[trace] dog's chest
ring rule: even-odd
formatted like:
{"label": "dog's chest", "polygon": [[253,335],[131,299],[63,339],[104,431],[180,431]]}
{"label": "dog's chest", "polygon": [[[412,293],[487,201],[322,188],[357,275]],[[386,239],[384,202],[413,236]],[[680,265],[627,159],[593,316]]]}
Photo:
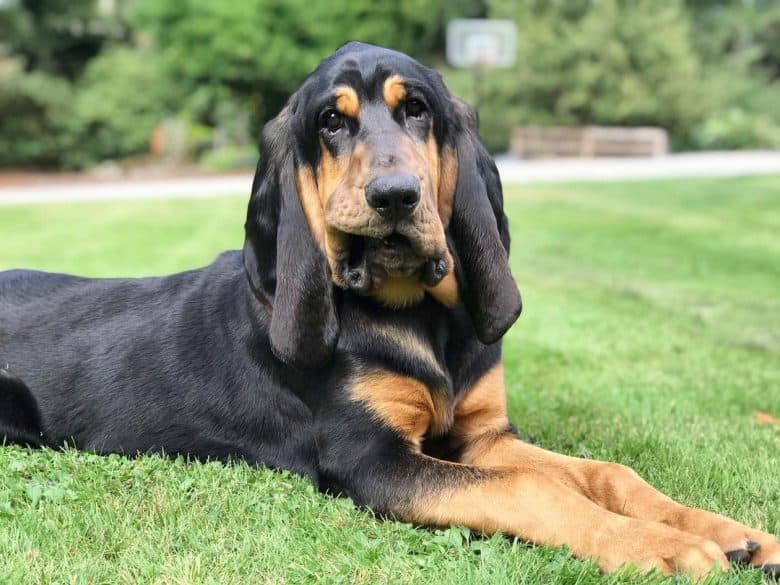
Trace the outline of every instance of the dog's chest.
{"label": "dog's chest", "polygon": [[419,448],[425,436],[439,436],[447,433],[452,426],[454,406],[454,401],[446,388],[431,386],[410,376],[386,370],[368,369],[355,376],[350,382],[351,398],[360,403],[368,410],[369,414]]}
{"label": "dog's chest", "polygon": [[452,380],[444,358],[444,353],[429,336],[421,335],[421,327],[410,327],[403,324],[380,321],[371,325],[371,340],[362,348],[356,348],[372,365],[359,367],[350,381],[352,398],[362,403],[372,415],[414,444],[420,444],[424,436],[437,436],[447,433],[452,425],[455,400]]}
{"label": "dog's chest", "polygon": [[471,329],[467,316],[459,311],[449,310],[431,300],[405,310],[386,310],[365,304],[348,306],[342,316],[343,330],[340,345],[353,362],[361,364],[351,371],[348,385],[352,398],[362,403],[373,416],[416,445],[425,438],[446,435],[452,431],[454,415],[459,398],[470,385],[470,378],[480,362],[485,360],[486,347],[479,344]]}

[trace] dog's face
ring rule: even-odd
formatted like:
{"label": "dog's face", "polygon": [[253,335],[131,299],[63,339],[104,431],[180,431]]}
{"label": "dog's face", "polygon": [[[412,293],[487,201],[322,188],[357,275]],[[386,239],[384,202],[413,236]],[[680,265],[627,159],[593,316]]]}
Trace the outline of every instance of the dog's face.
{"label": "dog's face", "polygon": [[252,291],[272,309],[271,347],[283,361],[302,365],[327,361],[340,330],[333,287],[371,297],[383,305],[397,309],[418,302],[428,293],[448,308],[462,302],[471,316],[476,335],[485,343],[494,343],[517,318],[522,304],[507,261],[509,237],[499,178],[493,162],[478,139],[474,111],[450,94],[437,73],[401,53],[362,43],[349,43],[325,60],[311,73],[278,116],[266,125],[246,223],[245,263]]}
{"label": "dog's face", "polygon": [[[304,117],[302,142],[306,145],[306,159],[297,168],[298,187],[308,224],[326,253],[334,284],[370,296],[389,306],[403,306],[421,299],[427,289],[435,288],[454,268],[444,235],[454,189],[454,152],[443,151],[433,129],[444,122],[442,96],[428,70],[406,56],[380,49],[340,53],[323,63],[300,90],[301,102],[296,115]],[[442,170],[449,181],[442,184]]]}

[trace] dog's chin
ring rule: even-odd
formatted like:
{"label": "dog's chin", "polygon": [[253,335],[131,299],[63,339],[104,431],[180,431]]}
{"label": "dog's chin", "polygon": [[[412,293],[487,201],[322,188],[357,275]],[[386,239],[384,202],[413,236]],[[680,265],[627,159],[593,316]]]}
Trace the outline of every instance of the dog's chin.
{"label": "dog's chin", "polygon": [[434,286],[442,280],[451,268],[447,264],[445,254],[426,255],[419,250],[411,239],[398,233],[394,233],[384,238],[377,238],[348,234],[347,254],[338,267],[341,279],[347,288],[361,294],[370,294],[374,289],[391,280],[404,280],[418,283],[430,287]]}

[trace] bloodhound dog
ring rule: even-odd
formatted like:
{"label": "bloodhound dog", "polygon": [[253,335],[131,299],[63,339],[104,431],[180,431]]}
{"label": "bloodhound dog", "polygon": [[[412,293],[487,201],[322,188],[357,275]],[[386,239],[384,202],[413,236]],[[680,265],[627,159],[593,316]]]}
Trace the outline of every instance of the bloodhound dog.
{"label": "bloodhound dog", "polygon": [[508,264],[509,233],[498,170],[479,139],[474,111],[448,91],[438,74],[397,51],[351,42],[321,63],[265,129],[246,219],[244,250],[225,252],[206,268],[158,278],[96,279],[15,269],[0,275],[0,433],[8,442],[54,447],[66,444],[101,453],[165,453],[220,460],[243,459],[251,464],[295,471],[330,493],[341,494],[386,516],[423,525],[464,525],[482,533],[501,532],[543,545],[567,545],[577,557],[593,557],[606,572],[626,564],[701,576],[734,560],[780,573],[780,544],[772,535],[706,511],[684,507],[655,490],[626,466],[554,454],[520,440],[507,415],[500,339],[520,315],[522,301]]}

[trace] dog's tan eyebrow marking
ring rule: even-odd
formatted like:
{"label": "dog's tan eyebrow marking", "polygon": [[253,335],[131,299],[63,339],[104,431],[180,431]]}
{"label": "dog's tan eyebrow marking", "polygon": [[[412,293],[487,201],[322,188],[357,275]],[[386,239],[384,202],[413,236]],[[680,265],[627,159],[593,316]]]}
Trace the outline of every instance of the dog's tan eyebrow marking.
{"label": "dog's tan eyebrow marking", "polygon": [[385,80],[383,87],[383,97],[389,109],[393,110],[406,98],[406,88],[403,77],[396,75],[392,75]]}
{"label": "dog's tan eyebrow marking", "polygon": [[334,91],[334,96],[336,99],[336,109],[343,114],[350,117],[355,118],[359,115],[360,109],[360,103],[359,98],[356,92],[352,87],[346,86],[337,86]]}

